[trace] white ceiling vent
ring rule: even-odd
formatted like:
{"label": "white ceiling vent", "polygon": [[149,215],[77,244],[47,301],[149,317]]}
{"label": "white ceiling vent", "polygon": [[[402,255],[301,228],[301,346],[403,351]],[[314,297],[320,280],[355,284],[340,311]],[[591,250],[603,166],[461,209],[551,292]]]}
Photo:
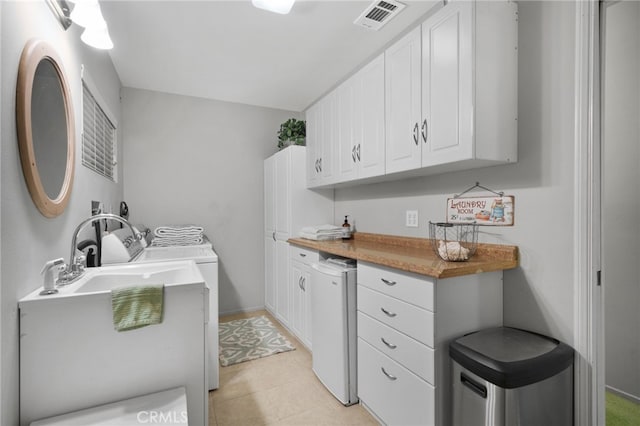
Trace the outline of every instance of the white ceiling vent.
{"label": "white ceiling vent", "polygon": [[398,1],[390,0],[377,0],[367,7],[367,8],[354,22],[354,24],[370,29],[378,30],[388,22],[402,10],[406,6]]}

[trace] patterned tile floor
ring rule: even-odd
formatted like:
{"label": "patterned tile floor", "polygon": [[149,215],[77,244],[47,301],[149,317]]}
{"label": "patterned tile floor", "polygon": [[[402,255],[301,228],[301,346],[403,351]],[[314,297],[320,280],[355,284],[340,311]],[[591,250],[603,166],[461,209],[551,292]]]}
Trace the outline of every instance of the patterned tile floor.
{"label": "patterned tile floor", "polygon": [[274,355],[268,357],[220,368],[220,388],[209,393],[209,426],[254,425],[302,426],[323,425],[360,425],[373,426],[379,423],[360,405],[345,407],[336,400],[317,379],[311,369],[311,353],[285,329],[266,311],[259,311],[222,317],[221,322],[265,314],[295,346],[297,350]]}

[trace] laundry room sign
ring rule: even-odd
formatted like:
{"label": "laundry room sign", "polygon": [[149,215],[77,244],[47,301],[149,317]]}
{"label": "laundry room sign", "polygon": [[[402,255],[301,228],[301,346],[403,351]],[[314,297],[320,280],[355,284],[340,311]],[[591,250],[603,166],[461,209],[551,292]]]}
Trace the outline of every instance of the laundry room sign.
{"label": "laundry room sign", "polygon": [[479,225],[502,226],[512,226],[514,223],[514,196],[485,196],[483,197],[465,197],[449,198],[447,201],[447,221],[450,223],[469,223],[474,222]]}

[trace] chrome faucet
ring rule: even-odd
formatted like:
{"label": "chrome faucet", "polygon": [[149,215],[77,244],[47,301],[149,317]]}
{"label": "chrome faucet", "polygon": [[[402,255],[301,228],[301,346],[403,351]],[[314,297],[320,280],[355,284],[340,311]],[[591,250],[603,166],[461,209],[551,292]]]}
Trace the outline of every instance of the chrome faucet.
{"label": "chrome faucet", "polygon": [[128,226],[132,233],[132,241],[137,240],[141,238],[140,234],[136,233],[132,225],[125,219],[115,214],[102,213],[90,217],[79,224],[73,234],[71,242],[71,250],[69,259],[69,263],[65,265],[65,269],[60,272],[57,282],[57,285],[61,286],[70,284],[81,277],[84,272],[84,264],[76,258],[75,253],[77,249],[77,238],[80,232],[85,226],[98,220],[108,219],[109,220],[114,220]]}

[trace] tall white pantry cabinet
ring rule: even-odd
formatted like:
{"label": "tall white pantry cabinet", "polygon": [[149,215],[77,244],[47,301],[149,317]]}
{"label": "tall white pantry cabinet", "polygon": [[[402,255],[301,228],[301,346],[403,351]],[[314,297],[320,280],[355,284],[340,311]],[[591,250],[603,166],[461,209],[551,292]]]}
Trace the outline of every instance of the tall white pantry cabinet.
{"label": "tall white pantry cabinet", "polygon": [[[306,226],[333,223],[333,190],[307,190],[306,185],[306,148],[302,146],[290,146],[265,160],[264,167],[265,231],[264,237],[265,251],[265,308],[287,327],[293,330],[292,320],[297,307],[293,305],[301,299],[297,296],[298,283],[291,279],[291,258],[288,239],[296,236],[301,229]],[[306,283],[307,293],[311,284],[309,279]]]}

